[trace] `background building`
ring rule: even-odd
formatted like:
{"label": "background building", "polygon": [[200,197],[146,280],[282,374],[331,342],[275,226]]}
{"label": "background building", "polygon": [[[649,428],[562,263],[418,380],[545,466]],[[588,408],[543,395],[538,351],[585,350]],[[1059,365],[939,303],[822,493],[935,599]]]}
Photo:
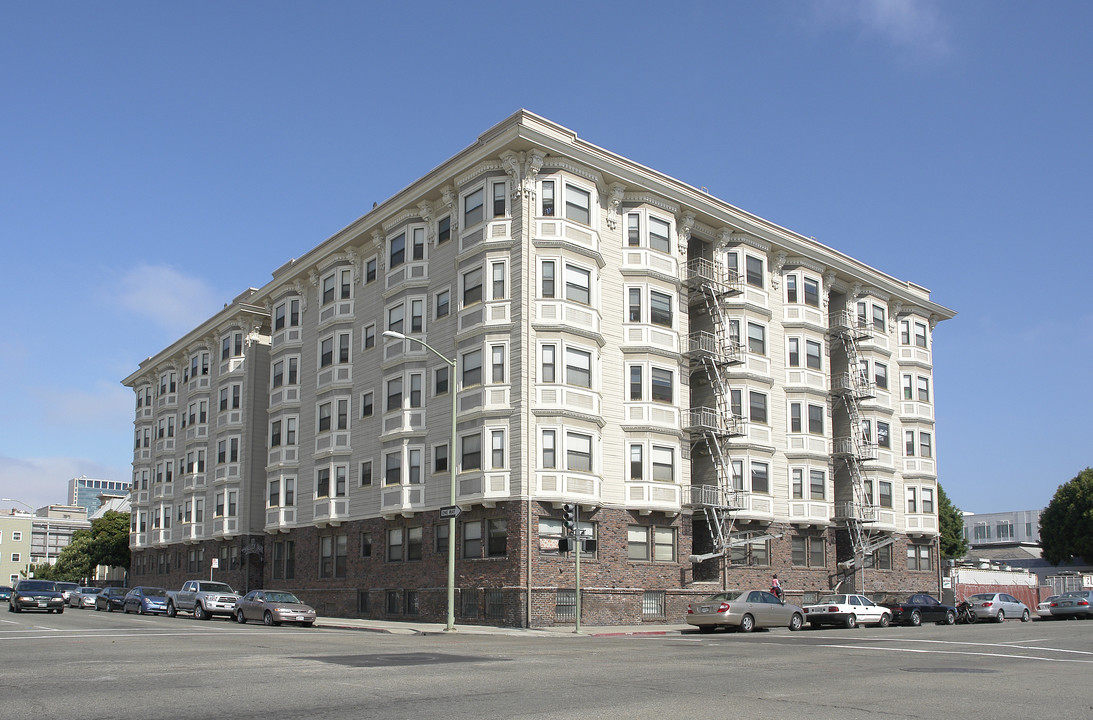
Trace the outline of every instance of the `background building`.
{"label": "background building", "polygon": [[0,514],[0,583],[12,586],[26,573],[30,563],[33,528],[33,517],[27,513],[11,509]]}
{"label": "background building", "polygon": [[1025,510],[1008,512],[976,514],[967,512],[963,512],[964,537],[972,548],[1022,544],[1038,546],[1040,539],[1040,516],[1043,510]]}
{"label": "background building", "polygon": [[69,479],[68,490],[68,501],[70,505],[84,507],[89,515],[94,514],[101,504],[101,495],[105,494],[109,496],[123,496],[129,491],[130,481],[123,481],[87,478],[86,476]]}
{"label": "background building", "polygon": [[[686,601],[727,585],[764,586],[776,571],[790,598],[800,599],[839,584],[871,592],[938,587],[933,357],[933,326],[954,313],[930,300],[929,292],[577,138],[571,131],[522,110],[485,133],[474,144],[311,251],[277,269],[265,287],[248,290],[208,321],[153,357],[124,381],[136,394],[132,540],[134,581],[170,586],[210,570],[245,589],[265,583],[294,588],[324,614],[443,616],[447,547],[456,544],[460,621],[540,625],[574,620],[573,556],[558,554],[563,504],[579,504],[582,530],[598,543],[582,568],[585,619],[609,623],[682,616]],[[454,538],[438,513],[448,502],[453,463],[460,516]]]}

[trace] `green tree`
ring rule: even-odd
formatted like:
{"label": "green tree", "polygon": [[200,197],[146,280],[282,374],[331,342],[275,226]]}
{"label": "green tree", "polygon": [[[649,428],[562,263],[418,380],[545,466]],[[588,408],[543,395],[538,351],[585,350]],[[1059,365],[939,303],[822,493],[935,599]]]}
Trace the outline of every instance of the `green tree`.
{"label": "green tree", "polygon": [[80,530],[73,533],[72,540],[62,551],[53,567],[50,579],[57,581],[82,582],[91,578],[95,565],[92,558],[94,543],[90,530]]}
{"label": "green tree", "polygon": [[940,534],[940,548],[943,559],[956,559],[964,557],[967,553],[969,548],[963,532],[963,512],[953,504],[939,484],[938,489],[938,511]]}
{"label": "green tree", "polygon": [[93,541],[93,545],[90,554],[94,566],[98,565],[128,568],[131,560],[129,543],[130,521],[130,514],[111,511],[92,521],[90,532]]}
{"label": "green tree", "polygon": [[1059,487],[1051,501],[1040,517],[1040,536],[1044,559],[1056,566],[1078,556],[1088,563],[1093,563],[1093,468],[1087,468],[1072,479]]}

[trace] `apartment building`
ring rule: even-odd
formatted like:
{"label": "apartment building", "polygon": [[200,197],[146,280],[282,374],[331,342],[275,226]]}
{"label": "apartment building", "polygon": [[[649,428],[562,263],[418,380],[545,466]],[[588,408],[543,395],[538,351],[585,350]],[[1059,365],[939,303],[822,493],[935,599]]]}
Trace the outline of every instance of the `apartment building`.
{"label": "apartment building", "polygon": [[[582,556],[582,617],[591,623],[680,619],[689,600],[726,586],[764,586],[775,572],[793,599],[840,584],[868,592],[937,589],[937,519],[932,347],[934,326],[955,313],[931,301],[929,292],[578,138],[572,131],[522,110],[480,136],[478,141],[310,251],[275,270],[272,279],[146,362],[123,382],[136,392],[133,516],[133,582],[171,586],[185,577],[212,574],[243,587],[291,587],[326,614],[443,618],[448,545],[455,543],[459,621],[538,626],[574,621],[574,553],[558,553],[564,504],[578,504],[580,532],[596,542]],[[449,505],[453,464],[458,519],[453,537],[439,510]]]}

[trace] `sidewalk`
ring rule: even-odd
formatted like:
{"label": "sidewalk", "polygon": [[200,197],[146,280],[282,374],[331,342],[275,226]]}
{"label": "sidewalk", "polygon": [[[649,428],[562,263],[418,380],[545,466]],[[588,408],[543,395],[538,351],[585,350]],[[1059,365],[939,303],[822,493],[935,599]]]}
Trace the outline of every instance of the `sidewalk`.
{"label": "sidewalk", "polygon": [[[580,634],[575,634],[573,624],[546,628],[519,628],[478,625],[456,624],[452,635],[505,635],[525,637],[628,637],[677,635],[686,630],[695,630],[688,625],[656,624],[647,624],[622,626],[582,625]],[[393,634],[422,635],[448,635],[446,623],[326,617],[317,617],[315,627]]]}

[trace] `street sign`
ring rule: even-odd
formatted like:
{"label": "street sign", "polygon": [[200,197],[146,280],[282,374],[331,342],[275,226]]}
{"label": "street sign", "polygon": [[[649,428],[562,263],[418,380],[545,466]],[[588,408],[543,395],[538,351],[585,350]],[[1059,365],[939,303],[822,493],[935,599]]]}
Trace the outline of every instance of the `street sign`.
{"label": "street sign", "polygon": [[456,518],[461,514],[461,509],[457,506],[445,506],[441,508],[439,514],[441,519]]}

